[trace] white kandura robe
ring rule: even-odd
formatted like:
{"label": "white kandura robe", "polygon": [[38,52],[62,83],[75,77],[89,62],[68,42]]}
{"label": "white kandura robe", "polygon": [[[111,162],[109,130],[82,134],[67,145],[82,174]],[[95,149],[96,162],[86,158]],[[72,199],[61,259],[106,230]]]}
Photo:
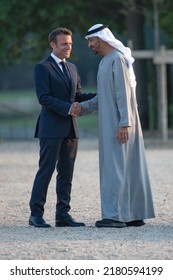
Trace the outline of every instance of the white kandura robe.
{"label": "white kandura robe", "polygon": [[[136,98],[134,90],[131,86],[129,73],[126,61],[123,55],[119,52],[115,50],[102,58],[99,66],[97,80],[97,96],[90,100],[80,103],[85,110],[84,114],[90,113],[98,109],[99,127],[99,161],[100,183],[101,208],[102,212],[102,218],[113,219],[119,221],[127,222],[135,220],[141,220],[155,217],[151,189],[146,160],[143,138],[138,112]],[[126,144],[122,144],[114,137],[118,127],[129,126],[129,139]]]}

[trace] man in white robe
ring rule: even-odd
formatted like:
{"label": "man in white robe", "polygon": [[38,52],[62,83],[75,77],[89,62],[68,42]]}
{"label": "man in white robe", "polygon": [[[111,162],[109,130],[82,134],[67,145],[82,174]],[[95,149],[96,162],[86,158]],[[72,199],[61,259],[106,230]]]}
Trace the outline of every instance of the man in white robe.
{"label": "man in white robe", "polygon": [[97,96],[90,100],[81,103],[84,115],[90,113],[98,109],[99,127],[99,160],[100,188],[102,220],[96,222],[96,227],[112,227],[141,226],[145,224],[144,219],[155,218],[151,189],[146,159],[142,132],[139,118],[135,91],[136,83],[135,76],[132,65],[134,61],[130,49],[126,47],[118,40],[114,36],[107,26],[100,24],[96,24],[89,29],[85,37],[88,41],[88,45],[96,55],[98,53],[104,56],[99,65],[97,77]]}

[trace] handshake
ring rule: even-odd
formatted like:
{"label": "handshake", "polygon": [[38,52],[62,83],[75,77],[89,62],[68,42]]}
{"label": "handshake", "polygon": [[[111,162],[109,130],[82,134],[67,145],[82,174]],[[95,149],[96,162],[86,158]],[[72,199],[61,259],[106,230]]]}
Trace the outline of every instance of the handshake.
{"label": "handshake", "polygon": [[81,103],[75,102],[71,105],[70,110],[70,112],[69,112],[71,116],[76,116],[74,117],[79,116],[81,115],[83,110],[81,105],[79,104]]}

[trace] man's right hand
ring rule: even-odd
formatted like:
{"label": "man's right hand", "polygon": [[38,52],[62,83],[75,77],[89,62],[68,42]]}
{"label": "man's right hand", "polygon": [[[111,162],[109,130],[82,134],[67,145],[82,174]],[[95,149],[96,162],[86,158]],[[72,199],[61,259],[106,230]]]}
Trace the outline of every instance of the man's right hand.
{"label": "man's right hand", "polygon": [[71,105],[70,110],[70,115],[73,116],[77,116],[81,115],[82,111],[82,106],[79,104],[81,103],[75,102]]}

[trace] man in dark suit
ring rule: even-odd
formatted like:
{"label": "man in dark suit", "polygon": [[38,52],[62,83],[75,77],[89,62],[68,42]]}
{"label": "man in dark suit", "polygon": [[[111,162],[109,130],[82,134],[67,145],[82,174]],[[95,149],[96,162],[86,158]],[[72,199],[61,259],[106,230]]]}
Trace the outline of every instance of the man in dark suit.
{"label": "man in dark suit", "polygon": [[70,201],[74,164],[77,152],[78,138],[78,129],[74,112],[75,102],[81,102],[93,98],[96,94],[83,94],[81,89],[80,78],[76,66],[65,59],[70,57],[72,46],[72,32],[65,28],[58,28],[49,34],[49,42],[52,52],[50,56],[43,61],[37,64],[35,68],[34,77],[35,87],[38,100],[41,106],[41,111],[36,126],[35,137],[39,138],[40,148],[39,168],[36,174],[31,195],[30,204],[31,214],[29,220],[29,225],[37,227],[51,227],[43,218],[44,210],[44,206],[46,202],[47,191],[52,175],[56,169],[57,173],[56,182],[56,189],[57,199],[55,221],[55,226],[85,226],[85,224],[77,222],[73,219],[69,213],[70,209]]}

